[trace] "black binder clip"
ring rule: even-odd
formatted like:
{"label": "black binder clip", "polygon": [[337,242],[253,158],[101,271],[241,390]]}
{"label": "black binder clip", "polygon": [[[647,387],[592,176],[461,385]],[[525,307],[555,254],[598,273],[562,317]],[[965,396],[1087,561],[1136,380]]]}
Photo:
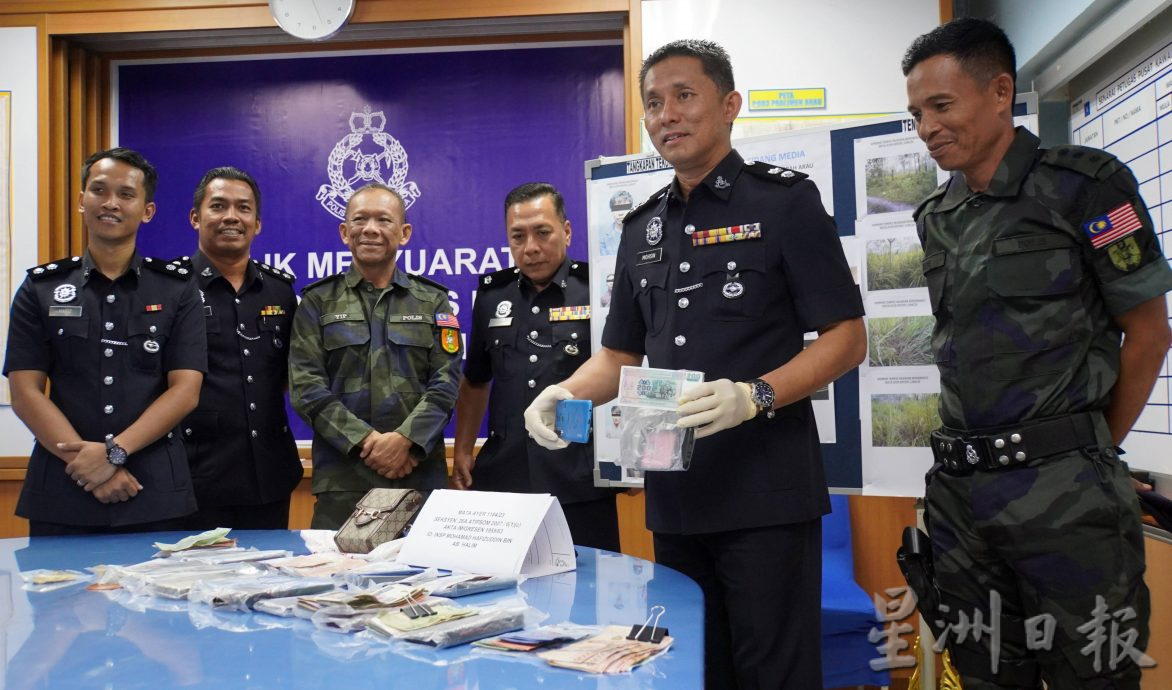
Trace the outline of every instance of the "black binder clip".
{"label": "black binder clip", "polygon": [[[408,600],[406,606],[401,609],[402,613],[410,619],[415,619],[435,615],[437,614],[431,607],[412,596]],[[426,597],[426,594],[421,594],[422,597]]]}
{"label": "black binder clip", "polygon": [[625,639],[656,644],[660,643],[668,633],[668,629],[657,626],[660,618],[665,612],[665,607],[661,605],[653,606],[647,619],[641,626],[632,625],[630,634]]}

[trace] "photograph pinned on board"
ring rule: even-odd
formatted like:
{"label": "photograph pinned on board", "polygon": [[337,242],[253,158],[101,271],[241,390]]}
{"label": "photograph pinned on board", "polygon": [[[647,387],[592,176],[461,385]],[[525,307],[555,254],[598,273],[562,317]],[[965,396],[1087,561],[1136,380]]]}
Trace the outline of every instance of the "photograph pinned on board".
{"label": "photograph pinned on board", "polygon": [[931,338],[934,322],[933,316],[911,316],[909,317],[894,317],[872,318],[867,321],[868,341],[868,365],[872,367],[913,366],[926,366],[935,364],[931,344]]}
{"label": "photograph pinned on board", "polygon": [[866,241],[867,290],[871,291],[922,288],[927,287],[923,271],[923,263],[924,254],[918,239],[914,237],[888,237]]}
{"label": "photograph pinned on board", "polygon": [[906,394],[877,394],[871,396],[871,411],[872,447],[928,447],[932,431],[940,426],[938,407],[939,393],[908,393]]}

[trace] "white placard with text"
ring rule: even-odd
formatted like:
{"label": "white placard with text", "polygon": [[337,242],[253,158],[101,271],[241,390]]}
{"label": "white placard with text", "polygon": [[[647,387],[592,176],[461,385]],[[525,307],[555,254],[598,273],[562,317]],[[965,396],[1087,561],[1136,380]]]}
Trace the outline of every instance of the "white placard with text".
{"label": "white placard with text", "polygon": [[496,492],[439,490],[433,492],[418,515],[402,549],[398,561],[410,564],[494,575],[514,575],[541,576],[576,570],[576,557],[567,523],[558,500],[549,494],[528,494]]}

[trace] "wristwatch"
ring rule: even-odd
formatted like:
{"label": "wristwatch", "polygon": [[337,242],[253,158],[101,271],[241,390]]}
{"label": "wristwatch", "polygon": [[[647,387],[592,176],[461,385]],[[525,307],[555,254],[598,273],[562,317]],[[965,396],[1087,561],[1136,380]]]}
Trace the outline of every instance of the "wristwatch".
{"label": "wristwatch", "polygon": [[754,379],[746,382],[750,389],[750,396],[751,400],[758,409],[758,414],[765,412],[770,417],[774,415],[773,407],[775,400],[775,391],[768,383],[761,379]]}
{"label": "wristwatch", "polygon": [[110,464],[120,468],[126,463],[128,455],[124,448],[114,442],[113,437],[108,437],[105,442],[107,451],[107,459]]}

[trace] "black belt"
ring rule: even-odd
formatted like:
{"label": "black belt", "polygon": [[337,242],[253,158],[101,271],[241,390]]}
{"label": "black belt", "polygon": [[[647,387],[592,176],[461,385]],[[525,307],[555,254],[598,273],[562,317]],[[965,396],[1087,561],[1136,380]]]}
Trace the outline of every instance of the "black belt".
{"label": "black belt", "polygon": [[975,471],[994,470],[1025,463],[1030,460],[1056,455],[1079,449],[1101,446],[1097,436],[1095,420],[1102,415],[1098,412],[1089,412],[1027,422],[991,431],[966,432],[943,427],[931,433],[931,448],[936,462],[943,465],[943,469],[951,474],[967,475]]}

